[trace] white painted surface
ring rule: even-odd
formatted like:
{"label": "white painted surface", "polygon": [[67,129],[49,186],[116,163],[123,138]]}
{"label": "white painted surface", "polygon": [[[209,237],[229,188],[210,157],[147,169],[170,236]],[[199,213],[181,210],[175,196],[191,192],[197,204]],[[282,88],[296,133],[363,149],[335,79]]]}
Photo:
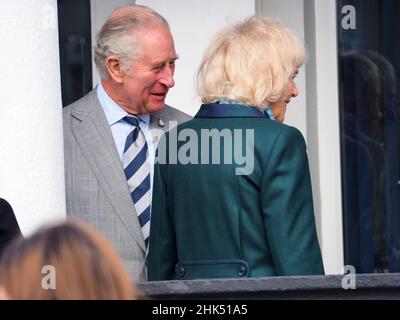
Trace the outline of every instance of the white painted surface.
{"label": "white painted surface", "polygon": [[167,1],[151,0],[137,0],[135,4],[141,4],[146,5],[157,11],[166,18],[170,25],[172,33],[174,37],[176,50],[180,58],[177,62],[176,66],[175,79],[176,85],[170,91],[166,100],[167,104],[175,107],[193,116],[198,110],[200,106],[200,101],[195,92],[195,80],[197,68],[200,64],[204,51],[217,31],[229,23],[236,22],[255,13],[255,1],[239,0],[234,1],[228,0],[207,1],[191,0],[171,0]]}
{"label": "white painted surface", "polygon": [[1,69],[0,86],[0,196],[9,201],[14,210],[23,233],[28,234],[43,224],[63,219],[66,213],[65,203],[63,152],[61,88],[60,81],[57,15],[56,0],[14,0],[0,2],[1,27],[0,32]]}
{"label": "white painted surface", "polygon": [[335,1],[305,0],[305,33],[310,55],[309,62],[307,66],[307,111],[308,148],[314,195],[316,206],[318,230],[326,274],[338,274],[343,273],[343,241],[341,175],[340,146],[339,103],[337,52],[337,30]]}

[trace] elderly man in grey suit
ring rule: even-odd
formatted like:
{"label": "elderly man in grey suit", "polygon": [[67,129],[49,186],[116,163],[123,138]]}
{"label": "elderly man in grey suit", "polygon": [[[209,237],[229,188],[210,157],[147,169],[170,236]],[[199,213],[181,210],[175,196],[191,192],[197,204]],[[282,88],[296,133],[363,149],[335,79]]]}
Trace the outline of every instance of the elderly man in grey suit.
{"label": "elderly man in grey suit", "polygon": [[166,105],[164,101],[169,89],[174,86],[173,77],[177,56],[168,24],[162,16],[145,6],[129,5],[118,9],[112,13],[98,34],[95,52],[95,61],[102,81],[92,92],[64,109],[64,133],[66,180],[67,215],[88,221],[107,237],[118,251],[135,281],[146,281],[146,272],[145,259],[149,240],[152,180],[155,148],[160,134],[175,125],[189,119],[187,115]]}

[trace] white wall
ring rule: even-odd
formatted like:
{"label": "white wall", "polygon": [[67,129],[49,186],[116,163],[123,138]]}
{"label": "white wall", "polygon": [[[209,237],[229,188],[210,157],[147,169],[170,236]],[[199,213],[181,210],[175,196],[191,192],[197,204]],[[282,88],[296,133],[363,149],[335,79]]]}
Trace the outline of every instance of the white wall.
{"label": "white wall", "polygon": [[338,70],[337,61],[337,39],[336,6],[334,1],[305,0],[305,31],[306,39],[309,49],[309,62],[306,67],[307,110],[308,148],[316,210],[319,214],[317,221],[326,274],[338,274],[343,272],[343,240],[341,178],[340,145],[339,110]]}
{"label": "white wall", "polygon": [[216,31],[220,30],[228,22],[235,22],[251,15],[255,13],[255,2],[247,0],[237,0],[233,1],[229,0],[202,1],[196,0],[171,0],[167,1],[151,0],[137,0],[135,4],[140,4],[147,5],[161,14],[166,18],[170,25],[175,42],[177,52],[180,57],[176,64],[175,81],[176,83],[175,88],[171,89],[166,100],[167,104],[175,107],[193,116],[198,110],[200,105],[200,101],[196,96],[194,84],[196,71],[201,61],[203,53]]}
{"label": "white wall", "polygon": [[59,63],[57,11],[57,0],[13,0],[15,1],[0,1],[1,26],[0,30],[1,48],[0,68],[1,72],[0,83],[0,196],[9,201],[13,208],[23,233],[28,234],[43,224],[64,218],[66,214],[64,184],[64,165],[63,154],[61,89]]}

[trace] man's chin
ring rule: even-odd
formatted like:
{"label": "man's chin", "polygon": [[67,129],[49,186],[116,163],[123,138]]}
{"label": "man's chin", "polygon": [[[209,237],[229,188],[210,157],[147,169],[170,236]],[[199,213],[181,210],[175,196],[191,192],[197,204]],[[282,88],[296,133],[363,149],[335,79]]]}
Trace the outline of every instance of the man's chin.
{"label": "man's chin", "polygon": [[165,102],[159,102],[155,103],[150,103],[146,108],[147,113],[151,114],[163,110],[165,106]]}

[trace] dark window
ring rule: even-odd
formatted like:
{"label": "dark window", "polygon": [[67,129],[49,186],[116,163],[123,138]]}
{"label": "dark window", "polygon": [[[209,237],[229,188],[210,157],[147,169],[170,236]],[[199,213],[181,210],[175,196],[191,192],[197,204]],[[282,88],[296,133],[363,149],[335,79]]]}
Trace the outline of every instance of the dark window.
{"label": "dark window", "polygon": [[63,107],[79,99],[92,89],[92,64],[91,41],[90,0],[57,0],[58,8],[59,38],[62,97]]}
{"label": "dark window", "polygon": [[[399,122],[400,46],[400,1],[396,0],[337,0],[338,16],[339,79],[340,97],[342,179],[343,183],[345,263],[354,266],[358,273],[385,272],[400,272],[400,237],[399,172],[400,163],[399,152]],[[348,4],[355,11],[347,10],[344,14],[341,10]]]}

